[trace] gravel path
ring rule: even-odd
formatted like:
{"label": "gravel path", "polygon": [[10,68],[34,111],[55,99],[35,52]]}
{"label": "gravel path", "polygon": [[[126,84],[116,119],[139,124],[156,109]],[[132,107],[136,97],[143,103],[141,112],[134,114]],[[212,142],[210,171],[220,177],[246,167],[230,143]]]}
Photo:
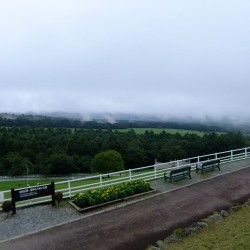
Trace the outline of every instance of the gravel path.
{"label": "gravel path", "polygon": [[[16,237],[32,233],[58,225],[66,223],[80,219],[85,218],[92,214],[92,212],[81,214],[74,210],[70,205],[64,202],[59,206],[53,207],[49,205],[38,206],[20,209],[17,209],[17,214],[8,218],[6,214],[0,211],[0,242],[6,240]],[[192,175],[192,180],[187,179],[181,180],[173,184],[165,183],[163,178],[158,179],[151,182],[152,186],[163,192],[193,183],[196,183],[205,179],[214,177],[220,175],[242,168],[244,168],[250,165],[250,159],[247,159],[222,165],[222,171],[214,171],[205,175],[198,175],[194,173]],[[117,204],[112,208],[108,208],[105,210],[113,209],[122,205]],[[99,210],[95,211],[95,215],[103,211],[100,208]],[[133,201],[132,203],[137,201]]]}
{"label": "gravel path", "polygon": [[62,205],[54,207],[51,205],[46,205],[26,208],[17,210],[17,214],[7,217],[7,214],[3,213],[4,212],[0,213],[0,241],[14,237],[24,235],[32,232],[36,232],[42,229],[77,219],[81,218],[82,214],[80,214],[72,208],[67,204],[62,204]]}

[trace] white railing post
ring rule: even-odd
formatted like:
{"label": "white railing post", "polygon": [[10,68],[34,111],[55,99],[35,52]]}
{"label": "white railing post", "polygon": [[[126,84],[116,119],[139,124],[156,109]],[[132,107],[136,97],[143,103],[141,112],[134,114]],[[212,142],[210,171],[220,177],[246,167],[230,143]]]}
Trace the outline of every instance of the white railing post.
{"label": "white railing post", "polygon": [[100,187],[102,187],[102,174],[100,174],[100,179],[99,184],[100,182]]}
{"label": "white railing post", "polygon": [[71,187],[70,180],[68,180],[68,191],[70,198],[72,197],[71,192]]}
{"label": "white railing post", "polygon": [[156,165],[154,165],[154,175],[155,179],[157,176],[157,172]]}
{"label": "white railing post", "polygon": [[231,150],[231,161],[233,161],[233,150]]}
{"label": "white railing post", "polygon": [[131,181],[132,180],[132,176],[131,169],[129,169],[129,180]]}
{"label": "white railing post", "polygon": [[247,148],[245,148],[245,158],[247,158]]}
{"label": "white railing post", "polygon": [[197,159],[198,163],[200,163],[200,156],[198,156]]}
{"label": "white railing post", "polygon": [[218,155],[219,154],[215,153],[215,159],[218,159]]}

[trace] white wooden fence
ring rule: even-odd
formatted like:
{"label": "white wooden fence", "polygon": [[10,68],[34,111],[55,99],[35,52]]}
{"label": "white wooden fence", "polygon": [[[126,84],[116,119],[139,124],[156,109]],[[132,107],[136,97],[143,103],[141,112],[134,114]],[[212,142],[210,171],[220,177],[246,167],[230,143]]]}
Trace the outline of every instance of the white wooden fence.
{"label": "white wooden fence", "polygon": [[[165,163],[157,163],[153,165],[140,168],[131,169],[123,171],[97,175],[88,177],[68,180],[67,181],[55,182],[55,190],[63,193],[64,198],[72,198],[75,194],[84,192],[85,191],[109,186],[126,182],[139,179],[150,180],[164,177],[163,176],[163,173],[170,169],[177,168],[180,166],[191,165],[191,169],[195,171],[196,164],[202,162],[213,159],[220,159],[222,164],[243,159],[250,158],[250,147],[227,151],[184,159],[169,162]],[[39,204],[51,200],[51,197],[44,197],[42,198],[36,198],[32,200],[25,201],[17,203],[17,207],[30,206],[28,205]],[[0,205],[3,201],[10,200],[10,191],[4,191],[0,193]]]}

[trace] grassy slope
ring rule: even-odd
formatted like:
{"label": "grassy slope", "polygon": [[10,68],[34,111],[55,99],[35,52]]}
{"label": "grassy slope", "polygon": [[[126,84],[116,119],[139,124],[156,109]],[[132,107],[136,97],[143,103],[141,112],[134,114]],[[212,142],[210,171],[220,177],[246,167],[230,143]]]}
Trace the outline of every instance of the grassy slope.
{"label": "grassy slope", "polygon": [[168,250],[179,250],[183,249],[194,250],[205,250],[209,249],[218,250],[243,250],[250,249],[250,207],[245,207],[240,210],[233,213],[228,217],[218,224],[210,224],[208,228],[203,230],[201,233],[192,235],[184,239],[183,242],[169,244],[167,247]]}

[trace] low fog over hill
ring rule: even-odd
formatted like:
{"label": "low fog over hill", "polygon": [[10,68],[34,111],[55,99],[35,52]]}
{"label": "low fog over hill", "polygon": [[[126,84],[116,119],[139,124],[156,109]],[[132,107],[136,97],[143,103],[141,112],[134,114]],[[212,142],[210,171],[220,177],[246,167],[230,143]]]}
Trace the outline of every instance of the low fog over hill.
{"label": "low fog over hill", "polygon": [[134,128],[138,127],[145,128],[170,128],[196,130],[210,132],[227,132],[240,130],[244,133],[250,133],[250,124],[246,122],[238,122],[228,119],[222,119],[218,120],[206,118],[207,119],[183,118],[176,119],[178,118],[169,117],[168,119],[161,116],[153,115],[125,114],[97,113],[83,115],[76,113],[55,112],[53,113],[46,113],[38,114],[34,113],[26,114],[14,114],[4,113],[0,114],[0,126],[21,126],[44,127],[59,127],[82,128],[110,128],[114,129],[125,128]]}

